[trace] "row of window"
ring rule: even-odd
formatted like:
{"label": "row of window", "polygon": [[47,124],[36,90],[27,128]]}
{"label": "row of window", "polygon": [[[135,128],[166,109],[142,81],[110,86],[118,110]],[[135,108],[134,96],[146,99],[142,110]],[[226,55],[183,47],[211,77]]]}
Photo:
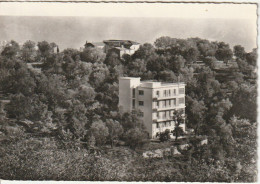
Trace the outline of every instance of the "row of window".
{"label": "row of window", "polygon": [[[171,90],[171,89],[167,90],[163,90],[163,97],[171,96],[173,95],[171,94],[176,95],[176,89]],[[184,94],[185,92],[184,88],[179,88],[179,94]],[[140,95],[144,95],[144,91],[142,90],[138,90],[138,94]],[[132,92],[133,98],[135,98],[135,89],[134,87]],[[160,96],[160,91],[156,91],[156,94],[159,98]]]}
{"label": "row of window", "polygon": [[157,112],[156,116],[157,116],[158,119],[166,119],[167,117],[167,119],[171,117],[173,115],[173,111],[164,111],[162,112]]}
{"label": "row of window", "polygon": [[169,127],[175,126],[175,125],[174,121],[168,121],[166,122],[157,122],[156,124],[156,128],[160,128]]}
{"label": "row of window", "polygon": [[[166,119],[173,118],[174,112],[174,110],[169,110],[165,111],[158,112],[154,115],[159,119]],[[184,113],[184,109],[179,109],[179,110],[183,115]]]}
{"label": "row of window", "polygon": [[[169,90],[165,90],[161,91],[164,93],[162,93],[163,97],[168,97],[169,96],[176,95],[176,89],[170,90],[172,89],[167,89]],[[179,88],[179,94],[184,94],[185,93],[184,88]],[[160,91],[156,91],[156,94],[159,98],[160,96]]]}
{"label": "row of window", "polygon": [[[176,106],[176,99],[172,99],[174,100],[167,100],[157,101],[156,103],[157,107],[161,107],[163,108],[168,107],[172,107]],[[179,98],[179,104],[184,104],[185,102],[184,98]],[[144,106],[144,101],[138,101],[138,105],[140,106]],[[135,106],[135,98],[134,100],[133,98],[132,103],[133,109]]]}
{"label": "row of window", "polygon": [[[176,98],[169,100],[163,100],[155,102],[156,103],[156,107],[160,107],[164,108],[167,107],[165,108],[170,107],[175,107],[176,105]],[[179,98],[179,104],[183,104],[185,103],[185,99],[183,98]]]}
{"label": "row of window", "polygon": [[171,100],[164,100],[155,102],[157,107],[163,107],[161,108],[170,107],[176,106],[176,98],[175,98]]}

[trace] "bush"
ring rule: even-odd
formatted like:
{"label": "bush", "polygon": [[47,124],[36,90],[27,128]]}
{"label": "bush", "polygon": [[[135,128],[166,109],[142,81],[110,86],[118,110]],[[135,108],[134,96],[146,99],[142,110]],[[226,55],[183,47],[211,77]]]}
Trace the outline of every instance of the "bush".
{"label": "bush", "polygon": [[159,140],[162,142],[168,141],[170,138],[170,131],[171,130],[167,129],[163,132],[159,133]]}
{"label": "bush", "polygon": [[125,135],[125,140],[126,144],[130,146],[130,148],[134,149],[135,150],[138,146],[139,148],[142,147],[145,143],[147,141],[145,141],[147,137],[145,132],[142,131],[138,128],[133,128],[129,130],[128,130]]}

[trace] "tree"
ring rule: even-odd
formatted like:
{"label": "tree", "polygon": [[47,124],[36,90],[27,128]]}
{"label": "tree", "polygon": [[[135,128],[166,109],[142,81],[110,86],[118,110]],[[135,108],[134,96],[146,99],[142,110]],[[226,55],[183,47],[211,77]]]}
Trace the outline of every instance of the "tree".
{"label": "tree", "polygon": [[106,120],[106,125],[108,128],[109,135],[108,136],[110,140],[111,148],[113,148],[114,142],[117,139],[121,136],[123,132],[123,128],[122,127],[118,121],[115,121],[111,119],[107,119],[109,120]]}
{"label": "tree", "polygon": [[29,97],[27,97],[23,95],[20,93],[19,93],[12,96],[9,104],[6,105],[6,107],[7,115],[12,118],[17,118],[15,119],[21,120],[28,119],[32,121],[37,121],[44,120],[47,116],[47,105],[43,103],[39,97],[35,94]]}
{"label": "tree", "polygon": [[211,42],[205,39],[196,38],[192,38],[196,41],[197,45],[199,51],[201,56],[200,55],[201,60],[205,60],[203,59],[209,56],[210,57],[216,56],[215,55],[216,51],[218,48],[218,46],[216,42]]}
{"label": "tree", "polygon": [[78,140],[83,139],[84,139],[87,133],[87,127],[89,126],[89,122],[87,117],[86,115],[87,109],[84,104],[77,100],[73,100],[70,105],[66,113],[65,113],[67,124],[66,126],[65,124],[65,129],[69,129],[72,134],[73,134],[73,138]]}
{"label": "tree", "polygon": [[18,52],[19,54],[20,48],[20,47],[18,43],[13,40],[11,40],[4,48],[2,52],[1,53],[2,56],[6,56],[8,58],[12,58],[16,56],[17,56]]}
{"label": "tree", "polygon": [[98,121],[94,121],[91,126],[91,127],[88,132],[94,136],[96,143],[96,145],[100,146],[105,144],[108,136],[109,136],[109,130],[105,123],[103,121],[99,120]]}
{"label": "tree", "polygon": [[234,49],[234,54],[237,58],[244,59],[246,54],[244,47],[243,47],[240,45],[235,45],[233,51]]}
{"label": "tree", "polygon": [[[123,127],[125,132],[129,130],[129,129],[133,129],[138,128],[141,130],[144,130],[144,125],[142,120],[140,116],[140,111],[136,110],[134,110],[129,113],[130,112],[123,113],[120,118],[119,117],[121,123]],[[119,108],[120,110],[120,107]]]}
{"label": "tree", "polygon": [[175,135],[175,140],[177,140],[180,135],[184,133],[182,132],[184,132],[182,127],[179,126],[183,124],[184,124],[185,120],[184,121],[184,116],[185,116],[181,110],[175,110],[173,114],[173,117],[175,121],[175,127],[173,131],[173,132]]}
{"label": "tree", "polygon": [[253,51],[249,53],[246,54],[246,59],[247,63],[251,65],[256,66],[257,62],[257,50],[255,49],[253,49]]}
{"label": "tree", "polygon": [[176,41],[176,40],[171,38],[168,36],[165,36],[161,37],[155,40],[157,41],[154,42],[154,46],[155,45],[157,49],[162,49],[164,50],[170,47],[177,42]]}
{"label": "tree", "polygon": [[125,134],[125,140],[128,146],[129,144],[130,148],[134,149],[134,150],[139,147],[141,147],[145,144],[145,140],[147,137],[145,133],[139,128],[135,127],[137,128],[132,128],[128,130]]}
{"label": "tree", "polygon": [[19,60],[11,59],[10,59],[6,61],[8,62],[2,62],[1,64],[2,74],[1,87],[3,91],[3,92],[7,93],[16,94],[21,93],[26,96],[34,94],[35,90],[34,92],[36,86],[34,78],[34,74],[28,69],[25,63]]}
{"label": "tree", "polygon": [[132,56],[133,59],[146,59],[152,55],[156,54],[155,53],[155,50],[153,46],[154,45],[148,44],[150,43],[146,43],[140,46],[140,47]]}
{"label": "tree", "polygon": [[49,110],[54,110],[58,107],[64,107],[64,105],[66,101],[67,96],[65,95],[66,90],[65,89],[66,85],[61,76],[57,75],[53,75],[47,74],[49,75],[45,75],[42,73],[34,78],[36,78],[37,89],[36,87],[36,89],[38,93],[40,93],[44,94],[44,99],[48,105]]}
{"label": "tree", "polygon": [[221,42],[218,44],[218,48],[216,52],[215,57],[219,60],[221,60],[225,62],[227,66],[228,61],[232,58],[233,54],[232,50],[229,47],[229,45],[224,43],[225,42]]}
{"label": "tree", "polygon": [[205,123],[205,114],[207,109],[203,101],[199,101],[195,99],[190,98],[192,97],[187,96],[186,98],[187,108],[186,112],[187,114],[188,122],[187,124],[193,128],[194,128],[195,135],[198,135],[199,131],[201,127],[201,125]]}
{"label": "tree", "polygon": [[161,71],[158,75],[158,77],[159,81],[168,82],[177,82],[178,80],[177,76],[170,70],[165,70]]}
{"label": "tree", "polygon": [[80,52],[76,49],[70,48],[66,48],[68,49],[64,49],[62,53],[65,55],[63,57],[64,61],[69,62],[75,62],[80,60]]}
{"label": "tree", "polygon": [[51,53],[54,53],[55,52],[55,48],[58,48],[58,45],[56,43],[52,42],[50,43]]}
{"label": "tree", "polygon": [[94,102],[95,95],[96,95],[95,91],[91,86],[81,85],[76,93],[75,95],[74,93],[74,97],[80,101],[82,103],[86,105],[89,105]]}
{"label": "tree", "polygon": [[112,51],[108,53],[104,62],[108,67],[116,67],[114,66],[119,65],[121,64],[121,60],[119,58],[118,54],[113,51]]}
{"label": "tree", "polygon": [[52,48],[50,44],[46,41],[41,41],[43,42],[38,42],[38,44],[37,44],[40,55],[42,57],[45,59],[49,56],[52,50]]}
{"label": "tree", "polygon": [[80,53],[80,57],[82,61],[93,63],[103,63],[105,59],[105,55],[103,51],[101,49],[97,48],[88,47],[86,48]]}
{"label": "tree", "polygon": [[147,70],[158,72],[163,71],[161,70],[165,70],[164,69],[162,62],[162,60],[165,58],[158,56],[160,55],[155,54],[151,56],[147,59],[147,67],[146,65]]}
{"label": "tree", "polygon": [[186,60],[180,55],[176,55],[178,56],[173,56],[169,61],[169,70],[170,68],[173,72],[178,74],[179,72],[180,74],[181,68],[183,68],[185,65]]}
{"label": "tree", "polygon": [[117,110],[118,106],[118,83],[114,82],[113,84],[106,83],[102,85],[97,88],[96,87],[97,94],[95,98],[97,100],[102,104],[103,104],[103,111],[108,111],[108,112],[112,110]]}
{"label": "tree", "polygon": [[146,71],[146,62],[142,59],[135,59],[126,66],[127,70],[128,76],[136,77],[140,77],[141,76],[145,73],[146,73],[147,69]]}
{"label": "tree", "polygon": [[197,61],[199,55],[199,51],[198,51],[197,47],[191,47],[193,48],[189,48],[189,49],[185,51],[184,56],[185,60],[190,63]]}
{"label": "tree", "polygon": [[89,83],[95,88],[96,88],[103,84],[103,83],[107,78],[109,75],[109,71],[106,65],[104,64],[95,64],[94,66],[93,64],[93,69],[89,77]]}
{"label": "tree", "polygon": [[168,141],[170,138],[170,131],[171,130],[167,129],[163,132],[159,133],[159,140],[162,142]]}
{"label": "tree", "polygon": [[230,114],[238,116],[241,118],[249,119],[251,122],[255,122],[256,121],[257,113],[257,105],[256,101],[257,97],[257,93],[256,86],[254,85],[246,84],[242,84],[234,91],[231,98],[231,102],[233,103]]}
{"label": "tree", "polygon": [[23,61],[28,62],[33,62],[35,61],[36,53],[36,47],[35,49],[36,45],[35,42],[29,40],[27,41],[23,44],[23,45],[21,49],[21,57]]}

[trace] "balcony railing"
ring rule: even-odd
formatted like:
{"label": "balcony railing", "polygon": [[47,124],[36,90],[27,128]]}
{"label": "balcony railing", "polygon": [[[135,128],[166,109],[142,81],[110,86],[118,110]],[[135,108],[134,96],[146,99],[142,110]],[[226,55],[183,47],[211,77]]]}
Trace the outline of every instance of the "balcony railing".
{"label": "balcony railing", "polygon": [[155,117],[157,118],[153,118],[153,122],[155,123],[156,122],[171,121],[173,121],[175,120],[171,117]]}
{"label": "balcony railing", "polygon": [[163,106],[157,107],[157,111],[173,110],[176,109],[181,108],[185,108],[185,104],[178,104],[180,105],[167,106]]}

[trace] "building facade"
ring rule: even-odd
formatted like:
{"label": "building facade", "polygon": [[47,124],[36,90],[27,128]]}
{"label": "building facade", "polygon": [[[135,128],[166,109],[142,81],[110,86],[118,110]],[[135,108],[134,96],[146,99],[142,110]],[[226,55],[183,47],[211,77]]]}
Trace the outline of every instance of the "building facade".
{"label": "building facade", "polygon": [[[141,111],[141,116],[143,120],[145,126],[150,138],[155,138],[158,133],[163,132],[167,129],[174,130],[175,126],[175,123],[173,114],[175,110],[180,110],[185,114],[185,83],[164,83],[160,82],[140,81],[140,78],[126,77],[119,77],[119,107],[125,112],[129,112],[133,110],[133,109],[137,109]],[[185,123],[181,125],[181,126],[185,132]]]}

